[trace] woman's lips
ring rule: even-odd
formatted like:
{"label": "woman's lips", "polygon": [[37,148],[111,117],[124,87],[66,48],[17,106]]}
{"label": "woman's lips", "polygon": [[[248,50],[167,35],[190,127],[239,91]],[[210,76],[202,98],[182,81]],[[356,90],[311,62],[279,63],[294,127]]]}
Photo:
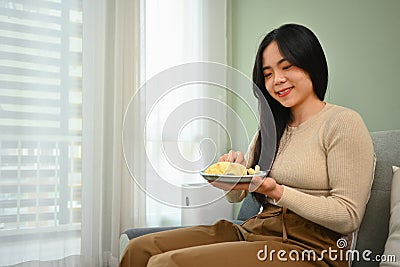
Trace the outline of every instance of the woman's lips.
{"label": "woman's lips", "polygon": [[291,88],[288,88],[281,90],[277,92],[278,97],[282,97],[286,96],[292,91],[293,87],[289,87]]}

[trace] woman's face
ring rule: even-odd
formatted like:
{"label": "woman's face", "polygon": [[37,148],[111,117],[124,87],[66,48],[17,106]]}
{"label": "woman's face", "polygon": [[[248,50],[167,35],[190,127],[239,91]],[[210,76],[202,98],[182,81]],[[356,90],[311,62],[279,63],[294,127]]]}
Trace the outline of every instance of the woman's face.
{"label": "woman's face", "polygon": [[302,69],[294,65],[282,56],[276,42],[274,41],[266,47],[263,53],[263,70],[265,85],[270,95],[284,106],[290,108],[292,108],[313,103],[315,100],[319,100],[314,91],[311,79],[308,73]]}

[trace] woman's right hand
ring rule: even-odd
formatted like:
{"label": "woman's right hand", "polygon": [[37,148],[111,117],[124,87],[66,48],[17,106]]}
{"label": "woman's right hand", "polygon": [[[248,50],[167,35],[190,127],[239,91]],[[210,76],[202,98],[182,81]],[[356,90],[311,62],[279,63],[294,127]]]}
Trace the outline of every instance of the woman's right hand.
{"label": "woman's right hand", "polygon": [[246,161],[242,152],[240,151],[236,151],[230,150],[229,153],[227,153],[221,156],[219,159],[220,162],[223,161],[227,162],[238,163],[243,165],[246,166]]}

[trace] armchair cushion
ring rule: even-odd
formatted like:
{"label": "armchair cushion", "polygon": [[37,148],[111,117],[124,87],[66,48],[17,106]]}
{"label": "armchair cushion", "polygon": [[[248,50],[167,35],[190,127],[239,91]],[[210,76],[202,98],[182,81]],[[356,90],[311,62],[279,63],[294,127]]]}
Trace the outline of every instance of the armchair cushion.
{"label": "armchair cushion", "polygon": [[[392,166],[398,166],[400,159],[400,130],[390,130],[388,131],[371,132],[371,135],[374,145],[376,157],[376,163],[374,179],[370,198],[366,210],[365,214],[358,233],[357,245],[356,250],[361,253],[364,251],[369,250],[373,253],[368,257],[372,259],[377,255],[383,255],[385,243],[388,235],[390,211],[390,198],[392,179]],[[378,267],[380,262],[371,260],[367,261],[360,257],[360,261],[353,261],[352,267]]]}
{"label": "armchair cushion", "polygon": [[393,165],[393,176],[391,198],[391,205],[389,227],[389,235],[385,245],[385,249],[384,253],[385,257],[389,257],[394,256],[396,257],[396,262],[390,262],[391,259],[387,258],[389,260],[386,262],[381,262],[380,267],[391,267],[400,266],[400,193],[399,195],[400,189],[400,168]]}

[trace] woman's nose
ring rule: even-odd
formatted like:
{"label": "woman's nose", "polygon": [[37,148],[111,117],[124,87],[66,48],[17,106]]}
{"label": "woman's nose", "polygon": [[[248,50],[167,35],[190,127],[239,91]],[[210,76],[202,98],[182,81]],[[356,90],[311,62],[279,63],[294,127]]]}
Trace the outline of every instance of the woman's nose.
{"label": "woman's nose", "polygon": [[283,83],[286,82],[286,77],[280,72],[276,72],[275,75],[275,79],[274,81],[275,85],[278,85]]}

